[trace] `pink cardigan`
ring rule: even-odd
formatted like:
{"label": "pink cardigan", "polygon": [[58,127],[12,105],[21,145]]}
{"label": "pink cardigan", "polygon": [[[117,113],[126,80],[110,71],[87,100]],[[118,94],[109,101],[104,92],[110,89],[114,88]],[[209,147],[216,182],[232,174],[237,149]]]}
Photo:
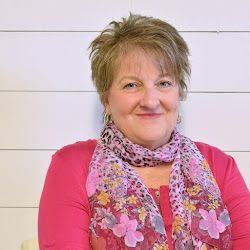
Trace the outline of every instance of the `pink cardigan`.
{"label": "pink cardigan", "polygon": [[[96,140],[90,140],[83,142],[79,142],[66,146],[54,154],[46,178],[40,202],[38,229],[40,250],[50,249],[51,250],[87,250],[91,249],[89,243],[89,226],[91,213],[85,187],[88,170],[89,162],[96,144]],[[218,149],[203,143],[197,142],[197,146],[207,160],[221,191],[223,200],[228,209],[232,224],[233,250],[239,250],[250,249],[250,194],[246,185],[233,158],[227,155]],[[168,242],[171,242],[172,215],[168,195],[168,186],[162,186],[160,189],[160,199],[162,214],[166,231],[167,231]],[[151,194],[155,198],[153,190],[151,188]]]}

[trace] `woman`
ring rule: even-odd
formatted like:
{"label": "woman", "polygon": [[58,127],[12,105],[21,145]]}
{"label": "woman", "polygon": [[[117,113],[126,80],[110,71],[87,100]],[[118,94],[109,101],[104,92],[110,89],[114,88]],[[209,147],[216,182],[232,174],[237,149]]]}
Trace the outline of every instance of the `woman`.
{"label": "woman", "polygon": [[105,109],[105,125],[99,139],[80,142],[65,147],[54,154],[48,173],[40,203],[39,218],[39,233],[40,249],[203,249],[246,249],[250,240],[250,198],[248,190],[233,159],[218,149],[203,143],[196,143],[178,133],[176,126],[179,120],[179,104],[181,99],[185,97],[186,81],[190,73],[188,57],[188,48],[184,40],[172,26],[158,19],[131,14],[128,18],[118,22],[113,22],[91,43],[92,77]]}

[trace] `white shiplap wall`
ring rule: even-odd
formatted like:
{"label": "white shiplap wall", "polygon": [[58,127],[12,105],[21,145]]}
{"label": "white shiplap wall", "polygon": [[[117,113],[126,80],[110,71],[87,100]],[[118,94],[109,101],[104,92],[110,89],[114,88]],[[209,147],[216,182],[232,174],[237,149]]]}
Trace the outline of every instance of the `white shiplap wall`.
{"label": "white shiplap wall", "polygon": [[178,28],[188,43],[191,51],[192,75],[190,90],[187,101],[182,104],[183,116],[182,132],[195,140],[204,141],[219,147],[232,155],[236,159],[249,187],[250,187],[250,170],[249,166],[250,150],[250,73],[249,69],[250,47],[250,20],[249,16],[250,4],[249,0],[229,1],[217,1],[143,0],[118,1],[110,0],[103,1],[57,0],[53,1],[11,0],[0,0],[0,186],[0,249],[13,250],[20,248],[21,241],[37,235],[37,209],[44,179],[51,156],[55,150],[67,144],[80,140],[97,137],[101,126],[101,116],[102,108],[90,80],[90,71],[87,48],[89,43],[108,22],[114,19],[119,19],[130,11],[162,18]]}

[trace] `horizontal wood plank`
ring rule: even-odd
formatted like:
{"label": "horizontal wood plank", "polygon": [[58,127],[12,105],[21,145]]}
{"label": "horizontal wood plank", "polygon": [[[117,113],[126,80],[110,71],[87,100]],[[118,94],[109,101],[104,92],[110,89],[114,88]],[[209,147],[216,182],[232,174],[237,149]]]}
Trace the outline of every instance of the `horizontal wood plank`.
{"label": "horizontal wood plank", "polygon": [[38,208],[0,208],[0,219],[1,223],[0,225],[0,229],[1,249],[8,250],[19,250],[23,241],[30,239],[37,236],[37,220]]}
{"label": "horizontal wood plank", "polygon": [[250,21],[249,16],[250,4],[249,0],[229,1],[224,0],[220,1],[213,0],[207,1],[192,0],[188,1],[174,0],[176,1],[168,0],[160,0],[156,2],[153,0],[146,0],[142,2],[139,0],[132,0],[132,11],[136,13],[142,13],[140,14],[155,16],[161,18],[170,22],[180,30],[189,30],[191,31],[198,30],[202,31],[207,30],[213,30],[217,31],[222,30],[226,31],[239,30],[237,31],[246,30],[250,31]]}
{"label": "horizontal wood plank", "polygon": [[26,0],[21,2],[17,0],[2,0],[0,12],[0,30],[96,30],[101,30],[106,24],[112,20],[118,20],[123,16],[127,16],[129,12],[151,15],[167,20],[182,30],[250,30],[250,23],[249,16],[250,4],[248,0],[230,1],[223,0],[219,1],[213,0],[204,2],[204,1],[193,0],[185,2],[179,0],[175,1],[169,0],[159,0],[156,5],[154,0],[146,0],[142,3],[140,0],[122,1],[106,0],[108,1],[94,1],[88,2],[76,0],[69,2],[64,0],[62,1],[57,0],[52,2],[47,0],[36,2],[30,0]]}
{"label": "horizontal wood plank", "polygon": [[182,118],[181,129],[185,135],[197,141],[202,141],[220,148],[225,151],[250,151],[250,145],[248,142],[250,139],[249,127],[250,129],[250,116],[248,115],[250,106],[250,93],[242,94],[216,94],[194,93],[188,95],[188,100],[182,104]]}
{"label": "horizontal wood plank", "polygon": [[192,70],[190,85],[189,87],[190,91],[197,91],[201,92],[206,91],[217,92],[250,92],[250,85],[245,83],[250,82],[250,72],[248,68],[250,53],[250,33],[195,33],[197,34],[189,33],[183,33],[183,37],[187,42],[190,48],[190,58]]}
{"label": "horizontal wood plank", "polygon": [[[101,114],[103,109],[95,92],[69,93],[6,93],[2,92],[0,95],[0,149],[55,149],[78,140],[98,137],[102,127]],[[249,109],[250,105],[250,93],[238,94],[220,94],[190,93],[186,102],[182,102],[182,123],[180,127],[184,134],[195,140],[204,141],[227,151],[250,151],[250,135],[249,131],[250,123]]]}
{"label": "horizontal wood plank", "polygon": [[49,165],[53,151],[0,151],[0,181],[1,185],[0,194],[0,207],[38,207],[41,194],[45,178]]}
{"label": "horizontal wood plank", "polygon": [[94,90],[91,80],[90,65],[88,57],[89,52],[88,47],[91,41],[98,33],[60,33],[29,33],[25,32],[11,33],[0,33],[0,90],[43,91],[80,91],[84,90],[89,91]]}
{"label": "horizontal wood plank", "polygon": [[123,16],[127,15],[130,10],[130,1],[121,0],[119,1],[112,0],[100,1],[88,1],[74,0],[70,1],[62,0],[61,1],[57,0],[52,1],[46,0],[42,1],[22,0],[24,1],[12,0],[1,0],[0,17],[0,30],[74,30],[85,30],[96,31],[100,30],[113,20],[119,19]]}
{"label": "horizontal wood plank", "polygon": [[1,140],[0,145],[0,149],[11,149],[15,148],[22,149],[55,149],[67,144],[74,142],[81,139],[94,138],[99,135],[101,127],[101,118],[102,108],[99,102],[96,92],[72,93],[7,93],[2,92],[0,95],[0,134]]}
{"label": "horizontal wood plank", "polygon": [[[65,32],[59,33],[29,33],[25,32],[9,33],[0,33],[0,91],[95,91],[91,79],[90,64],[88,56],[89,52],[88,47],[92,39],[98,35],[98,32],[69,33]],[[250,85],[245,83],[250,81],[250,72],[248,69],[248,60],[250,57],[250,33],[184,33],[182,35],[189,45],[190,49],[190,57],[192,68],[192,75],[189,87],[189,91],[238,92],[250,92]]]}

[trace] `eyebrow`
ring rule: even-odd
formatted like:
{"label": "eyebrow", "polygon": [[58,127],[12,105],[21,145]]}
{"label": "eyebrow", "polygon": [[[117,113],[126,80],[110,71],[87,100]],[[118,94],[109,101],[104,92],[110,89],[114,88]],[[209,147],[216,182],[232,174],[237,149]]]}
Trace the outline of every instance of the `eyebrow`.
{"label": "eyebrow", "polygon": [[119,81],[120,84],[123,80],[127,79],[130,80],[128,79],[132,80],[134,80],[138,81],[136,80],[140,81],[140,79],[138,77],[134,76],[126,76],[122,77]]}
{"label": "eyebrow", "polygon": [[[122,77],[119,81],[119,85],[123,80],[127,79],[132,80],[141,81],[138,77],[134,76],[126,76]],[[159,79],[164,77],[168,77],[171,76],[167,73],[162,74],[158,75],[157,79]]]}

